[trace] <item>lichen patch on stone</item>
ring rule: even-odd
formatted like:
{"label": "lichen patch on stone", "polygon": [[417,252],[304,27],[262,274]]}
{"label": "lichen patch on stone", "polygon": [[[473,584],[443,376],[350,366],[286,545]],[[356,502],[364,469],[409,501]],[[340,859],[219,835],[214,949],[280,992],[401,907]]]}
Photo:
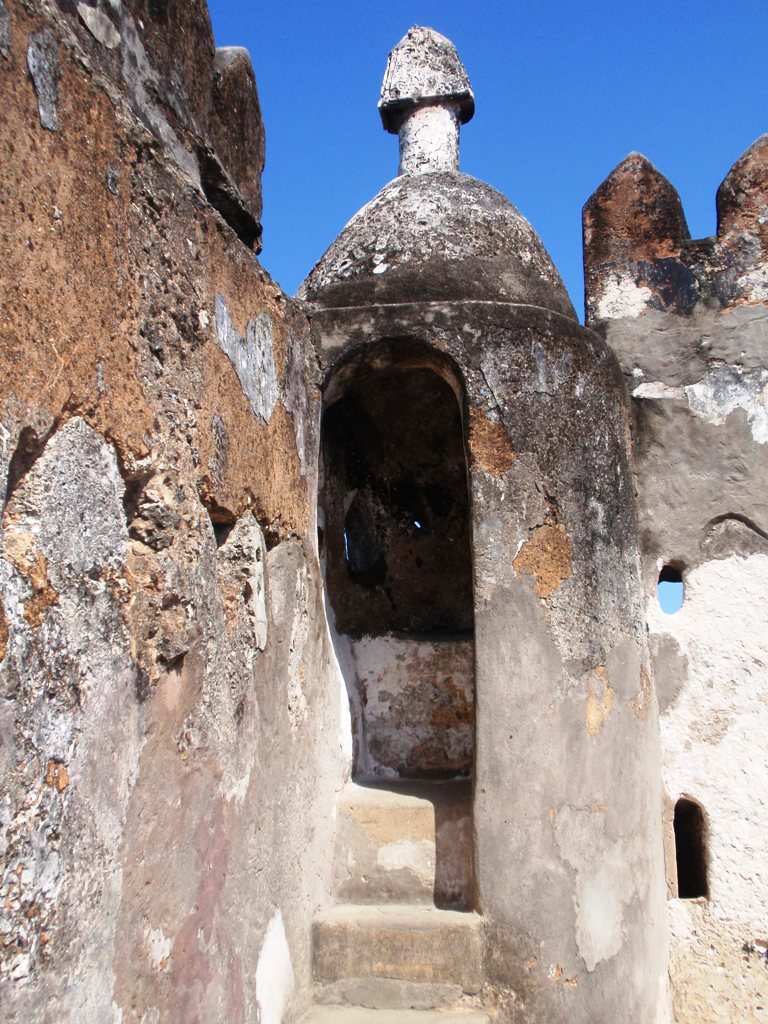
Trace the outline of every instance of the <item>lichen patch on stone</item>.
{"label": "lichen patch on stone", "polygon": [[534,577],[537,595],[546,600],[567,579],[573,575],[572,552],[569,538],[562,524],[544,524],[536,529],[528,540],[521,548],[513,562],[513,567],[518,574],[526,573]]}

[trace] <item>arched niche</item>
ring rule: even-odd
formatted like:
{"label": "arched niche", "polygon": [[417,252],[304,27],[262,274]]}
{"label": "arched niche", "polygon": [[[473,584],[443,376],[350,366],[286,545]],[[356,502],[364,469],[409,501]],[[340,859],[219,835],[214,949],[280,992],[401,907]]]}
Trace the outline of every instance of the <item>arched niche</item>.
{"label": "arched niche", "polygon": [[464,424],[463,388],[457,369],[447,358],[410,339],[391,339],[357,352],[333,371],[326,387],[322,432],[323,468],[320,499],[326,583],[336,631],[350,642],[353,668],[347,681],[353,705],[358,704],[355,774],[395,773],[402,778],[445,778],[471,775],[474,753],[474,676],[471,526]]}

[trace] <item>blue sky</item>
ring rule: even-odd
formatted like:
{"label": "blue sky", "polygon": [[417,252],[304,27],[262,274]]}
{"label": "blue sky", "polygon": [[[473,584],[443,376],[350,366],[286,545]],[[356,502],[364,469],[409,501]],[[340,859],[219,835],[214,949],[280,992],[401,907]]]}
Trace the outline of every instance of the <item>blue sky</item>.
{"label": "blue sky", "polygon": [[768,128],[767,0],[646,0],[641,4],[554,0],[470,3],[453,0],[387,0],[386,4],[345,0],[264,4],[249,0],[209,0],[217,45],[246,45],[253,58],[267,134],[267,164],[264,175],[264,267],[292,294],[350,217],[397,173],[397,139],[382,131],[376,105],[387,54],[412,24],[429,25],[453,39],[475,89],[476,117],[462,130],[461,169],[491,183],[508,197],[533,224],[561,272],[579,314],[583,313],[581,253],[581,206],[608,173],[633,149],[646,154],[681,193],[692,236],[701,237],[715,232],[715,190],[737,157]]}

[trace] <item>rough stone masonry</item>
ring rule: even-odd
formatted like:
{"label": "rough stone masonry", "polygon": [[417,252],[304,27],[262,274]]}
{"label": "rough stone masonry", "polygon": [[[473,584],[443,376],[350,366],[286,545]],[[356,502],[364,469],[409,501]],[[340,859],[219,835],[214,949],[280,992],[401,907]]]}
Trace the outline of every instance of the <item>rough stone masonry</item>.
{"label": "rough stone masonry", "polygon": [[[581,325],[539,237],[494,188],[459,172],[459,136],[475,110],[470,80],[451,42],[429,28],[412,28],[389,55],[379,109],[384,128],[399,136],[400,172],[344,229],[292,300],[259,264],[264,134],[254,71],[246,50],[215,47],[205,0],[0,0],[0,503],[0,1015],[16,1024],[368,1022],[759,1021],[766,1005],[768,774],[765,770],[768,548],[768,368],[766,364],[768,141],[760,138],[731,169],[718,193],[718,235],[692,241],[676,191],[642,155],[630,154],[584,206],[587,325]],[[685,599],[674,616],[658,608],[657,581],[677,580]]]}

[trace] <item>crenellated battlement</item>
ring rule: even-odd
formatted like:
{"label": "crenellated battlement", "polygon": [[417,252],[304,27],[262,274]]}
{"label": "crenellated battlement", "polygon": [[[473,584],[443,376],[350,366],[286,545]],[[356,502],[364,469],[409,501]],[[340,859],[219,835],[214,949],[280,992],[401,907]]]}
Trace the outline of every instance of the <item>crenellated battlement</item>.
{"label": "crenellated battlement", "polygon": [[690,237],[680,197],[672,184],[642,154],[630,153],[589,198],[583,209],[586,323],[594,325],[603,321],[640,316],[650,309],[688,313],[699,300],[713,300],[723,308],[763,301],[768,297],[768,135],[757,140],[732,167],[717,192],[718,227],[716,236],[697,240]]}

